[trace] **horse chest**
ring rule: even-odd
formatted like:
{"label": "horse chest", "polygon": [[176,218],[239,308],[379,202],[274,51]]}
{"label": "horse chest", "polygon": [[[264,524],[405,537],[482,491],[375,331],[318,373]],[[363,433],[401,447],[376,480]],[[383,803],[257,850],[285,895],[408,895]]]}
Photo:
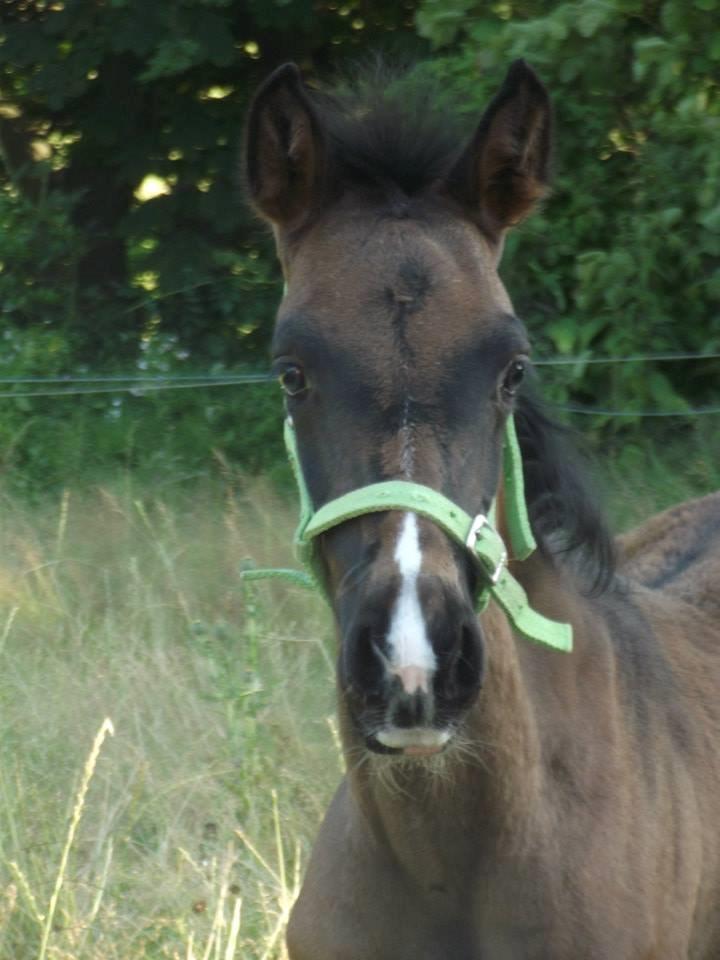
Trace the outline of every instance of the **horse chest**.
{"label": "horse chest", "polygon": [[347,795],[342,787],[329,810],[311,859],[302,891],[292,915],[287,936],[290,960],[521,960],[577,960],[577,952],[565,954],[551,944],[550,911],[544,908],[536,886],[525,888],[516,875],[485,878],[475,869],[447,870],[443,858],[426,849],[416,870],[411,870],[385,847],[348,827],[354,818],[348,814]]}
{"label": "horse chest", "polygon": [[[577,960],[577,951],[565,952],[556,947],[543,922],[535,926],[523,924],[511,930],[492,923],[487,929],[477,923],[477,919],[456,908],[443,912],[427,901],[417,901],[413,904],[396,894],[390,899],[377,898],[370,901],[354,897],[351,902],[337,896],[332,907],[327,902],[323,911],[310,899],[297,905],[288,933],[289,960],[549,960]],[[618,960],[615,953],[592,955],[603,960]]]}
{"label": "horse chest", "polygon": [[[623,928],[613,923],[603,911],[586,912],[574,900],[545,896],[541,870],[533,872],[534,883],[527,872],[511,867],[496,869],[486,876],[481,871],[442,877],[410,874],[378,845],[341,843],[342,834],[322,831],[288,929],[289,960],[577,960],[581,956],[594,960],[649,960],[653,939],[643,932],[639,919]],[[685,954],[673,951],[666,955],[678,960]]]}

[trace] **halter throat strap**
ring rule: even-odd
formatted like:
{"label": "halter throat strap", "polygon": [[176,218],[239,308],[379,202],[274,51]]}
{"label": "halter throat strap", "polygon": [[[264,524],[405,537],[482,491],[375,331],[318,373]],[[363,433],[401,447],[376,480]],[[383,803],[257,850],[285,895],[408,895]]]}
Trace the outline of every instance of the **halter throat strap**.
{"label": "halter throat strap", "polygon": [[[571,625],[550,620],[531,607],[524,589],[508,570],[508,549],[494,526],[494,505],[487,516],[480,514],[473,517],[438,491],[426,486],[407,481],[395,480],[376,483],[354,490],[331,501],[314,511],[299,459],[294,428],[289,417],[285,423],[285,443],[299,491],[300,517],[295,536],[296,555],[309,572],[289,570],[247,570],[242,573],[245,579],[278,577],[325,592],[322,574],[318,568],[315,546],[317,537],[340,524],[369,513],[399,510],[416,513],[433,521],[455,542],[471,553],[479,567],[479,587],[475,602],[476,610],[483,611],[492,598],[499,604],[517,632],[528,639],[568,653],[572,648],[572,630]],[[536,548],[525,503],[521,455],[512,416],[506,422],[503,449],[504,514],[513,559],[526,559]]]}

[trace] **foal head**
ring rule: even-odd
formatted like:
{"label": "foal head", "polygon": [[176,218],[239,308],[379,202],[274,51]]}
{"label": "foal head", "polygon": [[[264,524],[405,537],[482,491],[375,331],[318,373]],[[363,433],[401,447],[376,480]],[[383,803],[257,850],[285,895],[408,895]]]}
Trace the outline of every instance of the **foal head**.
{"label": "foal head", "polygon": [[[413,480],[443,493],[470,514],[487,513],[498,491],[503,428],[524,370],[529,344],[496,271],[506,229],[525,216],[546,187],[551,123],[547,94],[531,68],[517,61],[468,142],[459,145],[446,121],[423,100],[409,101],[401,86],[356,102],[311,94],[292,64],[278,69],[258,92],[251,108],[246,136],[246,176],[253,205],[272,225],[287,284],[273,339],[274,362],[295,428],[303,473],[315,508],[356,488],[387,479]],[[346,521],[322,536],[319,546],[323,573],[341,635],[339,678],[356,732],[371,750],[421,755],[441,749],[478,693],[483,677],[483,638],[473,606],[478,574],[470,559],[431,520],[392,510]]]}

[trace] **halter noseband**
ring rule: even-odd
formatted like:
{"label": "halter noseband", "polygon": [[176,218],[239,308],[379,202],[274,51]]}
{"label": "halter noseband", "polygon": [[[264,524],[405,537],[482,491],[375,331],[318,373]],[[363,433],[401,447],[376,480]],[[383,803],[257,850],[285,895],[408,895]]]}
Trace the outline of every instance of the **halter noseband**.
{"label": "halter noseband", "polygon": [[[246,580],[280,578],[292,583],[321,591],[328,598],[316,558],[315,541],[319,535],[349,520],[369,513],[393,510],[409,511],[429,518],[455,542],[470,552],[481,569],[480,586],[474,601],[477,612],[484,611],[492,597],[503,610],[517,632],[526,638],[565,652],[572,651],[572,626],[547,618],[533,609],[523,588],[507,569],[508,553],[505,543],[494,527],[495,504],[491,508],[489,517],[482,514],[472,517],[442,494],[424,485],[398,480],[380,482],[359,488],[330,501],[315,511],[302,472],[292,420],[287,418],[284,431],[286,448],[299,491],[300,517],[294,540],[296,555],[308,571],[277,569],[245,569],[240,575]],[[511,415],[506,421],[503,450],[504,508],[513,559],[526,559],[536,547],[526,508],[521,453]]]}

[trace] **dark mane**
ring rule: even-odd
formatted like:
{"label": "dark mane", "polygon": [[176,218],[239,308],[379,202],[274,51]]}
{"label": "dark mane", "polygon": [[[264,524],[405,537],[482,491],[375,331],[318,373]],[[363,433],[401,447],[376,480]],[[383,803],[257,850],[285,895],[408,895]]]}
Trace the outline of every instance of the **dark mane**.
{"label": "dark mane", "polygon": [[612,538],[598,503],[598,499],[584,475],[579,455],[569,441],[569,430],[549,417],[536,397],[526,393],[519,398],[515,415],[517,433],[523,456],[526,496],[532,527],[541,546],[547,553],[566,558],[574,563],[592,593],[600,593],[610,585],[615,569],[615,551]]}
{"label": "dark mane", "polygon": [[370,69],[363,70],[347,84],[332,93],[314,92],[311,97],[327,135],[332,177],[336,184],[380,187],[390,194],[399,192],[410,197],[448,172],[468,135],[449,106],[438,101],[438,92],[427,77],[420,77],[408,70],[395,70],[376,64]]}

